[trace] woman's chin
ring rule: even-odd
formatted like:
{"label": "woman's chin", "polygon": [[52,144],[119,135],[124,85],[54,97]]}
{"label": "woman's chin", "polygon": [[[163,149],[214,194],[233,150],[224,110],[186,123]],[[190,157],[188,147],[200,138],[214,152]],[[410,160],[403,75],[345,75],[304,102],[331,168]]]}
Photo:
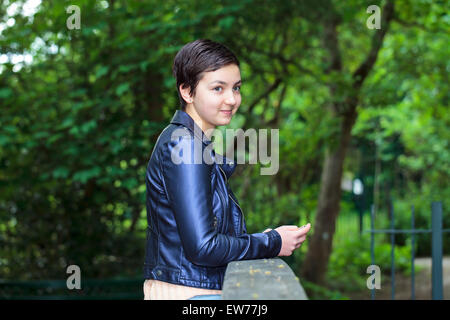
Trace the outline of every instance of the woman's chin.
{"label": "woman's chin", "polygon": [[221,125],[223,126],[228,125],[231,121],[231,119],[224,121],[225,122]]}
{"label": "woman's chin", "polygon": [[217,126],[221,126],[228,125],[231,121],[231,116],[230,118],[224,119],[219,120]]}

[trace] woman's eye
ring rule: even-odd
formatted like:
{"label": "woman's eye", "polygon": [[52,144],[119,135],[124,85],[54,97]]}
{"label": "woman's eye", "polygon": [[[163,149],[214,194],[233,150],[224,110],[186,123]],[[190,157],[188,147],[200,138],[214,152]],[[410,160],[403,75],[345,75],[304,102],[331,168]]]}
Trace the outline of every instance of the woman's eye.
{"label": "woman's eye", "polygon": [[[224,91],[222,90],[223,88],[221,87],[217,87],[213,88],[214,91],[219,92]],[[242,86],[237,86],[233,88],[234,91],[239,92],[241,87]]]}

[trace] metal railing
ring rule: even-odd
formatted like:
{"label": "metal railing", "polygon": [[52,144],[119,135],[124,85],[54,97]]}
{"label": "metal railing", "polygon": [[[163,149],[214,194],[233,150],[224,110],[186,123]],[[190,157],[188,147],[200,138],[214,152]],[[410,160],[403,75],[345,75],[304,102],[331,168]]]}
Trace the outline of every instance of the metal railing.
{"label": "metal railing", "polygon": [[[390,205],[390,229],[374,229],[375,217],[374,206],[371,207],[371,229],[362,232],[371,232],[371,243],[370,248],[372,265],[375,265],[374,242],[374,237],[375,233],[379,233],[390,234],[391,246],[391,299],[395,301],[395,258],[394,254],[395,248],[395,234],[411,234],[411,265],[412,269],[411,278],[411,299],[415,300],[415,275],[414,271],[415,249],[415,235],[419,233],[432,233],[432,239],[432,300],[443,300],[443,251],[442,238],[444,232],[450,232],[450,229],[443,229],[442,206],[442,202],[432,202],[431,211],[431,229],[415,229],[414,206],[411,207],[411,229],[395,229],[394,224],[394,210],[391,200]],[[375,287],[371,291],[371,299],[375,300]]]}

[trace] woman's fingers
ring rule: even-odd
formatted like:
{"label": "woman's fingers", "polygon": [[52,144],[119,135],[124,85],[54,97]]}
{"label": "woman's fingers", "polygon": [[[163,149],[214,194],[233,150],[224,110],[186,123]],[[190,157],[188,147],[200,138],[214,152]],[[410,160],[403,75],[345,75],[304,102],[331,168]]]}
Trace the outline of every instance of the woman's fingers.
{"label": "woman's fingers", "polygon": [[301,235],[305,234],[310,231],[311,227],[311,225],[309,222],[308,224],[304,226],[299,228],[298,231],[299,229],[300,234],[303,234]]}
{"label": "woman's fingers", "polygon": [[301,236],[299,237],[297,242],[295,246],[296,249],[300,247],[302,243],[306,240],[306,235]]}
{"label": "woman's fingers", "polygon": [[280,252],[279,256],[289,256],[293,254],[294,250],[298,249],[305,240],[308,232],[311,228],[311,224],[309,223],[304,226],[300,227],[293,225],[284,225],[274,229],[279,232],[282,239],[282,248]]}

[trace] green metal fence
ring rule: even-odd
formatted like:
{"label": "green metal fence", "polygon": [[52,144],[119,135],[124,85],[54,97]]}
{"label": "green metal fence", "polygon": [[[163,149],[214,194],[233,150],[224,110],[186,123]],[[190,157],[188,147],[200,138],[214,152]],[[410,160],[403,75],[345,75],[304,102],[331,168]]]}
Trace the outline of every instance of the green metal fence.
{"label": "green metal fence", "polygon": [[[375,220],[374,207],[372,204],[371,213],[371,229],[362,232],[371,232],[371,259],[372,265],[375,265],[374,244],[374,233],[385,233],[390,234],[391,246],[391,299],[395,300],[395,261],[394,252],[395,234],[404,233],[411,234],[411,243],[412,249],[411,264],[412,268],[411,281],[411,299],[415,300],[415,288],[414,284],[415,280],[414,267],[415,253],[414,255],[415,241],[415,235],[419,233],[431,233],[432,237],[432,275],[431,279],[432,285],[432,300],[443,300],[443,251],[442,238],[444,232],[450,232],[450,229],[443,229],[442,206],[442,202],[433,202],[431,208],[432,217],[431,224],[431,229],[415,229],[414,210],[414,205],[411,209],[411,229],[395,229],[394,224],[394,210],[391,200],[390,205],[390,229],[375,229],[374,224]],[[375,300],[375,288],[371,290],[371,299]]]}

